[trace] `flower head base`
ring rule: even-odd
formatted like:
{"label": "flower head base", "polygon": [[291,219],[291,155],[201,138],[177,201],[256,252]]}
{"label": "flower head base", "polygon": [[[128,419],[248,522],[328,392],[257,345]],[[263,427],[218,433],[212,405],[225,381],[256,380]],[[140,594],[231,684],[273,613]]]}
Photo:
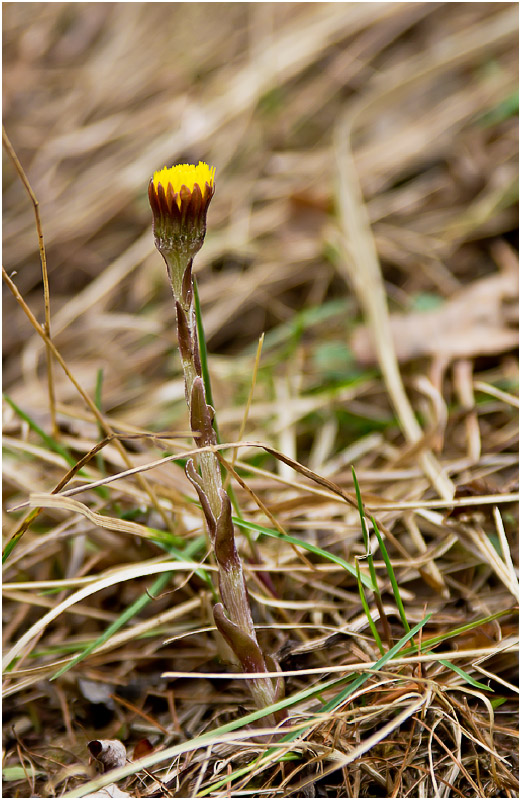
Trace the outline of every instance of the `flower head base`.
{"label": "flower head base", "polygon": [[183,164],[156,171],[149,185],[149,197],[154,219],[154,232],[156,246],[166,260],[169,254],[177,259],[182,258],[193,258],[203,244],[206,228],[206,219],[207,209],[214,192],[215,168],[209,166],[205,163],[199,162],[198,166]]}

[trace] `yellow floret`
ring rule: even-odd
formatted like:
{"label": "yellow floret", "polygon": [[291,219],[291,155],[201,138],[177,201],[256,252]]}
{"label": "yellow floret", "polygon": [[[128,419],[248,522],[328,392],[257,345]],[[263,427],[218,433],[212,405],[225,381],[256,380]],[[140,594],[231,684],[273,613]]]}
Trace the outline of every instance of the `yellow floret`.
{"label": "yellow floret", "polygon": [[166,191],[169,184],[171,184],[174,193],[178,194],[183,184],[191,192],[197,183],[203,192],[206,182],[213,188],[215,173],[215,167],[209,167],[205,162],[199,162],[198,165],[182,164],[174,166],[170,168],[165,167],[154,173],[153,180],[154,189],[157,192],[160,183]]}

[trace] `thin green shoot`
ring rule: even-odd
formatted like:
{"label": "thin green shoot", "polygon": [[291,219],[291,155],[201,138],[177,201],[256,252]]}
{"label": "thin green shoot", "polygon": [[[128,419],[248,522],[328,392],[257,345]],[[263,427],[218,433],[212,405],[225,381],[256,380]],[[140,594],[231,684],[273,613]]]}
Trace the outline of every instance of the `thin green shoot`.
{"label": "thin green shoot", "polygon": [[173,573],[167,572],[159,575],[152,585],[149,591],[144,593],[121,614],[118,617],[101,635],[68,663],[64,665],[50,677],[49,681],[53,681],[68,671],[86,658],[97,648],[102,645],[112,637],[115,633],[135,616],[154,599],[157,594],[161,592],[168,582]]}
{"label": "thin green shoot", "polygon": [[[105,642],[144,608],[166,586],[173,572],[165,572],[158,576],[149,591],[144,593],[121,614],[97,639],[86,646],[83,651],[69,662],[61,667],[49,680],[54,680],[66,672],[84,659]],[[193,557],[194,553],[200,548],[202,536],[188,544],[184,551],[179,551],[172,547],[164,547],[168,552],[179,560],[185,560]],[[206,570],[200,569],[195,572],[213,589],[213,585]]]}
{"label": "thin green shoot", "polygon": [[35,519],[38,517],[39,511],[38,509],[33,509],[27,516],[16,534],[15,533],[6,544],[2,556],[2,564],[4,564],[8,559],[11,553],[15,549],[25,532]]}
{"label": "thin green shoot", "polygon": [[[236,517],[232,517],[234,524],[243,529],[248,529],[279,540],[285,541],[332,562],[341,566],[354,577],[357,578],[357,571],[353,566],[339,556],[333,554],[299,538],[283,534],[278,531],[264,527],[255,523]],[[361,573],[361,582],[369,589],[373,589],[373,585],[369,577]]]}
{"label": "thin green shoot", "polygon": [[458,674],[461,677],[467,682],[474,687],[486,691],[493,691],[490,687],[480,682],[473,678],[464,670],[460,667],[445,659],[439,659],[439,663]]}
{"label": "thin green shoot", "polygon": [[380,533],[375,518],[371,517],[375,533],[376,534],[392,587],[395,600],[404,629],[409,633],[410,627],[406,617],[405,612],[398,585],[391,562],[388,555],[383,539]]}
{"label": "thin green shoot", "polygon": [[[422,641],[421,650],[423,654],[427,653],[433,648],[449,639],[468,632],[491,622],[505,615],[513,613],[513,609],[505,609],[496,613],[461,626],[449,632],[446,632]],[[406,656],[418,653],[418,648],[415,646],[404,649],[401,655]]]}
{"label": "thin green shoot", "polygon": [[[204,384],[207,403],[213,407],[214,405],[208,361],[208,354],[201,311],[197,280],[194,275],[193,279],[194,299],[194,303],[196,318],[196,323],[201,363],[202,376]],[[217,439],[220,443],[220,438],[216,419],[214,417],[213,424]]]}
{"label": "thin green shoot", "polygon": [[[208,354],[199,296],[197,280],[194,274],[193,279],[194,303],[199,349],[202,375],[206,397],[208,404],[214,407],[213,395],[212,390],[208,359]],[[239,505],[233,487],[230,485],[227,490],[231,501],[237,515],[241,516]],[[213,423],[213,427],[215,431],[217,443],[220,444],[221,440],[216,414],[214,414]],[[249,531],[245,534],[251,549],[253,547]],[[224,481],[225,476],[225,470],[221,465],[221,474]]]}
{"label": "thin green shoot", "polygon": [[379,650],[382,655],[384,654],[384,650],[383,645],[370,611],[365,594],[362,582],[358,558],[356,558],[356,565],[357,577],[359,593],[363,608],[367,618],[372,633]]}
{"label": "thin green shoot", "polygon": [[354,467],[352,467],[352,471],[362,532],[371,579],[373,583],[373,592],[375,601],[388,645],[390,648],[392,645],[392,637],[391,628],[385,612],[381,595],[377,581],[373,555],[370,546],[370,540],[367,525],[365,512],[363,504],[359,485]]}
{"label": "thin green shoot", "polygon": [[362,532],[368,565],[371,578],[373,585],[373,591],[379,595],[378,585],[374,565],[373,556],[370,549],[370,542],[362,499],[359,484],[356,475],[354,467],[352,467],[352,472],[357,500]]}

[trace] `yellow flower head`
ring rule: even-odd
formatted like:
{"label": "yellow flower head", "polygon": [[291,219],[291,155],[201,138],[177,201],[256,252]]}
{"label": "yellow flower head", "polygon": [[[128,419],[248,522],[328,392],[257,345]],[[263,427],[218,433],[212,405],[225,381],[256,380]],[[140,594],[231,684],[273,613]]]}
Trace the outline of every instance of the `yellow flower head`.
{"label": "yellow flower head", "polygon": [[215,167],[209,167],[205,162],[200,162],[196,165],[184,164],[176,165],[170,168],[165,167],[160,170],[155,172],[153,178],[153,186],[156,193],[157,193],[161,184],[166,194],[169,186],[171,186],[173,194],[177,195],[176,202],[181,209],[181,189],[184,185],[191,195],[197,183],[201,191],[201,193],[204,197],[206,184],[213,190],[214,185],[215,171]]}
{"label": "yellow flower head", "polygon": [[156,245],[161,252],[183,250],[193,256],[202,245],[206,229],[206,213],[215,189],[215,169],[200,161],[198,165],[182,164],[156,171],[149,185],[149,198],[154,218],[154,230]]}

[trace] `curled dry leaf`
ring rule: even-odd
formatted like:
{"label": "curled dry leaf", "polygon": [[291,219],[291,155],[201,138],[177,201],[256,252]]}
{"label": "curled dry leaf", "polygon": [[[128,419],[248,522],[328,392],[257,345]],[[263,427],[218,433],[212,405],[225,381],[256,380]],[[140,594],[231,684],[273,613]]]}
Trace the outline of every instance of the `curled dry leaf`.
{"label": "curled dry leaf", "polygon": [[118,740],[93,740],[88,743],[88,748],[92,756],[103,765],[103,773],[126,764],[126,749],[122,742]]}

